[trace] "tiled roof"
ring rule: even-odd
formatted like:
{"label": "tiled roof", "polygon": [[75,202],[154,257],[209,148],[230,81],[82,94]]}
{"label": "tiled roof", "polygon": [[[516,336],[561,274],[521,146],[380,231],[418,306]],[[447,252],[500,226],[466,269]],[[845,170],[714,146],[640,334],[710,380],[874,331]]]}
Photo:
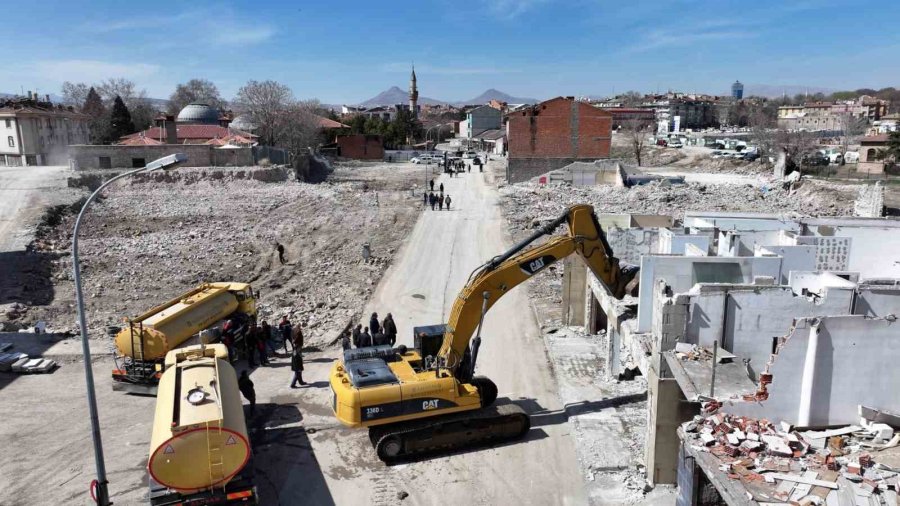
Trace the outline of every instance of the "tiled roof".
{"label": "tiled roof", "polygon": [[341,123],[337,121],[332,120],[328,118],[322,117],[317,116],[318,120],[319,127],[322,128],[329,129],[350,128],[349,126]]}
{"label": "tiled roof", "polygon": [[118,145],[131,146],[159,145],[164,143],[154,139],[139,135],[134,137],[129,137],[118,143]]}
{"label": "tiled roof", "polygon": [[[224,138],[233,135],[240,135],[249,138],[255,138],[255,135],[216,125],[188,124],[176,124],[176,133],[179,143],[186,141],[204,141],[217,138]],[[126,139],[142,135],[147,138],[159,140],[159,139],[166,140],[166,133],[165,129],[158,127],[152,127],[148,129],[122,138]]]}
{"label": "tiled roof", "polygon": [[862,137],[861,142],[876,143],[884,143],[888,141],[889,135],[887,134],[880,134],[878,135]]}

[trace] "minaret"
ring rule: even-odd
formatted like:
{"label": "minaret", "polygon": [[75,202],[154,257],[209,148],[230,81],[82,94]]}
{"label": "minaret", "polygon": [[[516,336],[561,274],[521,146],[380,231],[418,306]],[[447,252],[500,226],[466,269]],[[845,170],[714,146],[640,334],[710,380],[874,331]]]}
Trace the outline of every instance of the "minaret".
{"label": "minaret", "polygon": [[418,93],[416,76],[413,65],[410,81],[409,90],[409,104],[413,117],[417,117],[417,107]]}

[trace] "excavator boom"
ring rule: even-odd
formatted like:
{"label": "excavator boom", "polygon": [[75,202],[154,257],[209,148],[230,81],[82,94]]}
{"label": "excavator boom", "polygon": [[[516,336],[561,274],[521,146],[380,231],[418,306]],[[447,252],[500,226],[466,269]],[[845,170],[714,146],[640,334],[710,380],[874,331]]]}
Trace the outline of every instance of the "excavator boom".
{"label": "excavator boom", "polygon": [[[624,296],[627,285],[634,276],[634,269],[621,270],[618,259],[614,257],[591,206],[587,205],[577,205],[569,208],[566,212],[502,255],[496,257],[477,270],[457,298],[452,308],[439,356],[444,358],[447,367],[454,371],[462,362],[472,337],[482,317],[482,312],[488,310],[507,292],[559,260],[575,252],[618,299]],[[552,234],[562,223],[567,223],[569,231],[567,235],[557,236],[538,246],[526,249],[530,244],[544,236]]]}

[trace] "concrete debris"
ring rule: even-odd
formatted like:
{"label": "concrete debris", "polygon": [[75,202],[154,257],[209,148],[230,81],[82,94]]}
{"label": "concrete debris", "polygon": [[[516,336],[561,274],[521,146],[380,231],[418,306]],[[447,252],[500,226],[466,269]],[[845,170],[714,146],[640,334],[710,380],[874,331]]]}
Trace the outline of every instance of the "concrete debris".
{"label": "concrete debris", "polygon": [[760,176],[755,184],[733,184],[689,183],[684,185],[668,186],[655,182],[631,188],[623,188],[610,185],[574,186],[563,184],[542,185],[533,183],[519,183],[501,188],[507,219],[514,230],[527,231],[556,217],[569,206],[578,203],[592,204],[598,213],[665,214],[680,219],[686,210],[739,211],[817,216],[849,215],[852,210],[857,187],[810,180],[805,182],[801,188],[792,192]]}
{"label": "concrete debris", "polygon": [[[695,451],[706,452],[718,459],[718,469],[731,480],[740,482],[745,488],[749,497],[768,497],[778,501],[800,504],[843,504],[838,498],[860,496],[890,503],[900,489],[900,470],[878,463],[876,455],[865,449],[868,443],[888,435],[881,423],[873,423],[867,427],[851,426],[825,431],[797,431],[785,424],[775,424],[763,419],[759,420],[720,413],[704,417],[698,416],[692,421],[681,425],[684,442]],[[751,441],[750,434],[759,434],[760,441]]]}
{"label": "concrete debris", "polygon": [[[412,180],[421,184],[420,169],[398,169],[386,176],[381,164],[370,164],[364,167],[339,168],[329,182],[315,185],[274,178],[274,182],[225,169],[188,171],[185,176],[142,182],[137,180],[116,187],[87,214],[81,237],[81,258],[90,336],[103,338],[105,325],[119,323],[123,317],[136,315],[202,281],[251,281],[260,294],[260,320],[272,321],[286,314],[302,326],[308,346],[330,345],[350,322],[359,319],[362,308],[421,209],[421,195],[411,192]],[[67,214],[34,241],[31,247],[49,261],[55,295],[42,297],[49,303],[5,309],[29,326],[41,319],[56,324],[75,321],[69,250],[74,215]],[[363,242],[371,245],[371,261],[363,262],[359,256]],[[284,244],[286,264],[279,261],[274,244]],[[372,190],[378,190],[380,206],[367,205],[374,198]],[[212,174],[224,173],[223,178],[212,178]],[[259,175],[273,172],[260,169]]]}
{"label": "concrete debris", "polygon": [[862,185],[859,189],[859,195],[854,204],[854,216],[873,218],[882,217],[884,213],[884,189],[882,182],[878,181],[873,185]]}

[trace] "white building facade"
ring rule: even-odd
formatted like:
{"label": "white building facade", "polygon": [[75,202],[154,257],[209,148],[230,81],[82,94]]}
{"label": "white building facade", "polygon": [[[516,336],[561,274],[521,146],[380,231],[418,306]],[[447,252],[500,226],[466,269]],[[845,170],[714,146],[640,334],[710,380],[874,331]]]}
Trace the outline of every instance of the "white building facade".
{"label": "white building facade", "polygon": [[68,146],[74,144],[90,144],[89,116],[70,109],[29,98],[9,101],[0,105],[0,166],[66,165],[68,159],[67,154]]}

